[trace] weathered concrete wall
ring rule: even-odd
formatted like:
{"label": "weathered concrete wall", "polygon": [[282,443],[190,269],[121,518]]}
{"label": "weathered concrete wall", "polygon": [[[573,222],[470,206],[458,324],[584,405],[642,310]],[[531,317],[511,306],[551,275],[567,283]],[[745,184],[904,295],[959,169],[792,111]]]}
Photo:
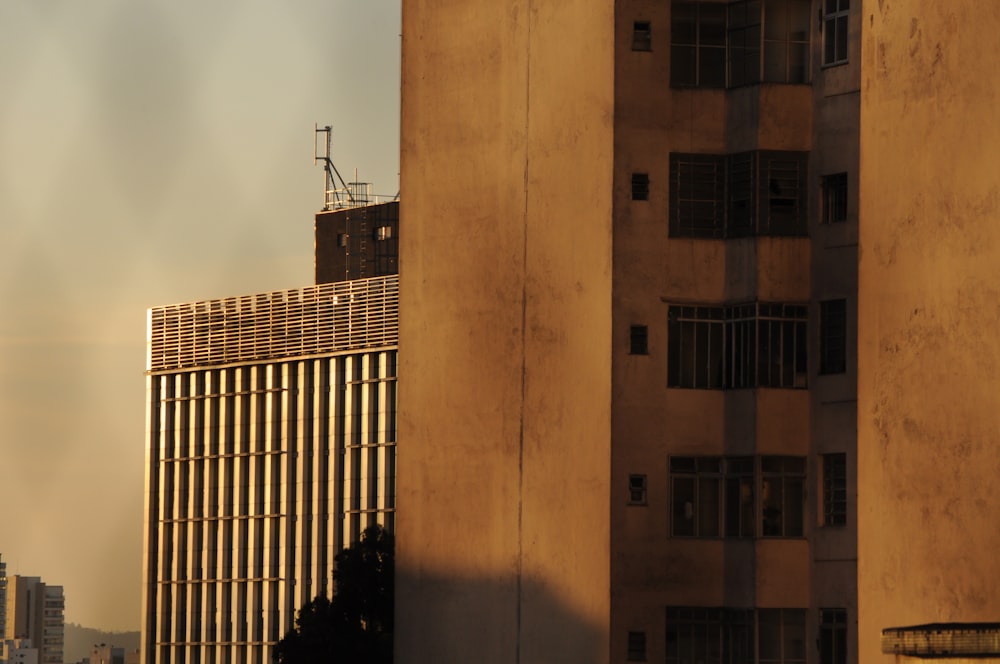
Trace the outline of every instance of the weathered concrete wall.
{"label": "weathered concrete wall", "polygon": [[610,387],[613,3],[578,0],[556,3],[532,2],[405,0],[403,4],[402,178],[400,396],[398,502],[397,662],[604,662],[608,659]]}
{"label": "weathered concrete wall", "polygon": [[1000,545],[1000,493],[993,488],[1000,473],[1000,408],[1000,346],[997,342],[1000,262],[1000,125],[997,121],[1000,97],[995,78],[1000,60],[1000,3],[971,0],[866,0],[863,5],[861,137],[858,430],[860,655],[865,664],[892,659],[880,653],[878,638],[882,628],[940,621],[995,621],[1000,613],[1000,579],[995,558]]}

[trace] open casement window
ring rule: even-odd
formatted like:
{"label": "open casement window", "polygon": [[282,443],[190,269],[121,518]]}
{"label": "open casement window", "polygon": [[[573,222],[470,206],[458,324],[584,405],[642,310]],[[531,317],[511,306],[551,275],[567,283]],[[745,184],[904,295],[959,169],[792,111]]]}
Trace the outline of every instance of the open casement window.
{"label": "open casement window", "polygon": [[823,40],[823,66],[845,64],[848,60],[849,12],[849,0],[823,0],[823,17],[822,22]]}
{"label": "open casement window", "polygon": [[821,222],[827,224],[845,222],[847,218],[848,196],[848,184],[847,173],[839,173],[823,176],[821,181],[822,199]]}

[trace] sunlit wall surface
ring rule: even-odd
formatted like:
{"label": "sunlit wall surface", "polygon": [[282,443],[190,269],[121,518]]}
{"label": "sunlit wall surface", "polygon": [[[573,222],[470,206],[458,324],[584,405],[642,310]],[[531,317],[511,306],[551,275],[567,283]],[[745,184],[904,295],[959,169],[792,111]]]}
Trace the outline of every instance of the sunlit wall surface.
{"label": "sunlit wall surface", "polygon": [[334,556],[375,522],[393,529],[395,504],[396,276],[152,309],[149,314],[150,346],[147,385],[148,448],[143,653],[144,662],[269,662],[276,642],[292,627],[295,611],[314,596],[331,593]]}

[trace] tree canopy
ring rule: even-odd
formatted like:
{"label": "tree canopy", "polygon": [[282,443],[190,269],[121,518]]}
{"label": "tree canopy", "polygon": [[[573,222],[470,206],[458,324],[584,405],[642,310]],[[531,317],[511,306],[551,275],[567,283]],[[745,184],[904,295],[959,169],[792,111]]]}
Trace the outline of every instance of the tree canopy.
{"label": "tree canopy", "polygon": [[324,596],[317,596],[300,609],[295,621],[295,626],[279,643],[275,652],[276,661],[282,664],[299,664],[318,662],[364,664],[392,664],[394,569],[394,538],[379,525],[365,529],[360,541],[338,554],[335,559],[335,591],[332,600]]}

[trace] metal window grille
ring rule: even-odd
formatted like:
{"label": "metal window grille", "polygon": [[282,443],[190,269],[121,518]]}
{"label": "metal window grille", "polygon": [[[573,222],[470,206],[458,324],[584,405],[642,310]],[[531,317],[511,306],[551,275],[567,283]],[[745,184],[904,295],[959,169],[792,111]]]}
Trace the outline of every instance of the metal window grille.
{"label": "metal window grille", "polygon": [[847,221],[847,208],[848,184],[847,173],[838,173],[822,177],[822,223],[835,223]]}
{"label": "metal window grille", "polygon": [[725,234],[725,156],[717,155],[671,153],[670,158],[671,205],[669,232],[672,237],[691,237],[722,238]]}
{"label": "metal window grille", "polygon": [[839,526],[847,524],[847,465],[845,453],[824,454],[822,458],[823,472],[823,511],[824,525],[831,526]]}
{"label": "metal window grille", "polygon": [[[703,664],[707,661],[720,664],[753,664],[755,651],[754,644],[754,613],[752,609],[705,608],[698,607],[666,607],[666,664]],[[714,653],[712,660],[706,660],[706,653]]]}

